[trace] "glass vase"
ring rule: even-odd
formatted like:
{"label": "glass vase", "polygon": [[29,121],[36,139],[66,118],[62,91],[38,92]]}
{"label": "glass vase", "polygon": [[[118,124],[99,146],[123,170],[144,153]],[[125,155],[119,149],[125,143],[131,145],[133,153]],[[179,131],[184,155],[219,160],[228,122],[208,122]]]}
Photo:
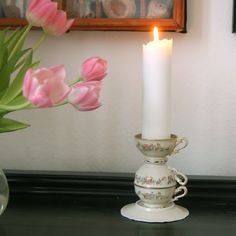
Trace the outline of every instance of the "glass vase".
{"label": "glass vase", "polygon": [[7,206],[9,197],[9,188],[7,180],[5,175],[2,169],[0,167],[0,216],[3,213]]}

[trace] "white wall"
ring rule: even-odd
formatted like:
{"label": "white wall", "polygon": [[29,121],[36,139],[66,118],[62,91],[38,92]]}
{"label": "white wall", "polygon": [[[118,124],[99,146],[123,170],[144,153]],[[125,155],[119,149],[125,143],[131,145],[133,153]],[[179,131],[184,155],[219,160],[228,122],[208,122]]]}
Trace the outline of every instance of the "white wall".
{"label": "white wall", "polygon": [[[79,67],[83,60],[92,55],[99,55],[106,58],[109,62],[109,75],[104,82],[102,97],[103,107],[99,110],[88,113],[77,112],[69,106],[55,109],[38,110],[14,113],[10,116],[32,124],[31,128],[18,132],[0,135],[1,151],[0,160],[3,168],[14,169],[58,170],[120,172],[134,172],[143,162],[142,156],[135,147],[133,136],[141,130],[141,116],[142,44],[151,40],[151,34],[142,32],[72,32],[60,38],[48,38],[37,56],[42,59],[42,65],[52,65],[62,63],[66,65],[68,73],[68,79],[73,79],[79,74]],[[215,175],[236,175],[236,151],[235,147],[236,135],[236,35],[231,33],[232,23],[232,0],[188,0],[188,34],[168,33],[163,33],[162,37],[173,37],[174,41],[172,77],[172,110],[173,114],[172,123],[172,132],[189,138],[190,146],[172,159],[170,164],[188,174]],[[33,32],[30,37],[29,44],[33,44],[40,36],[40,32]]]}

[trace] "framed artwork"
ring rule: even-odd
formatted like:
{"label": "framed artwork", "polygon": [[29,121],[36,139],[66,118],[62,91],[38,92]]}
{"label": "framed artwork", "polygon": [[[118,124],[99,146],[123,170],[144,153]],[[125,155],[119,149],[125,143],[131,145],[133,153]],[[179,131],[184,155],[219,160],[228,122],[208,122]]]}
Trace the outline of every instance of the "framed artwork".
{"label": "framed artwork", "polygon": [[[14,27],[24,26],[28,23],[27,22],[25,19],[26,9],[30,1],[31,0],[1,0],[0,3],[0,28],[11,27],[16,28]],[[56,0],[54,1],[58,2],[60,8],[62,8],[62,0]]]}
{"label": "framed artwork", "polygon": [[175,31],[184,32],[186,29],[186,0],[66,0],[66,7],[69,17],[77,19],[71,29],[88,30],[114,30],[149,31],[156,25],[160,30],[167,31]]}
{"label": "framed artwork", "polygon": [[25,12],[25,2],[27,1],[15,0],[4,0],[0,2],[1,8],[1,17],[8,18],[24,18]]}
{"label": "framed artwork", "polygon": [[[61,8],[67,12],[69,18],[75,18],[75,22],[72,26],[71,30],[99,30],[128,31],[148,31],[152,30],[153,26],[158,26],[159,30],[166,31],[186,32],[186,0],[56,0]],[[0,11],[0,27],[13,26],[13,27],[26,25],[25,16],[25,10],[30,0],[1,0]]]}

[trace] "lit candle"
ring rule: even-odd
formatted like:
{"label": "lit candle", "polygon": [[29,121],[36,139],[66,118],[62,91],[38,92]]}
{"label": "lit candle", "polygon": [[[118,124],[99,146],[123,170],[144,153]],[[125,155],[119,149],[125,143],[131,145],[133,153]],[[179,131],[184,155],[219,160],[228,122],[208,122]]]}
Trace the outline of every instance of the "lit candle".
{"label": "lit candle", "polygon": [[171,132],[170,108],[171,92],[171,87],[170,83],[171,75],[171,64],[172,44],[172,40],[162,39],[164,40],[159,40],[158,35],[158,31],[156,27],[154,29],[154,41],[150,42],[146,45],[143,45],[143,105],[142,138],[151,140],[158,139],[165,139],[170,138]]}

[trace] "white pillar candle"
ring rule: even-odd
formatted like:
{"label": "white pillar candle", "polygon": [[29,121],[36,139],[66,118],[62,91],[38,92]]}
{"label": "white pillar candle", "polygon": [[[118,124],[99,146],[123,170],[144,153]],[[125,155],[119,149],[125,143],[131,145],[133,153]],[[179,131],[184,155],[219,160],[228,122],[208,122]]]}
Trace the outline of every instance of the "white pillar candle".
{"label": "white pillar candle", "polygon": [[151,140],[160,139],[165,139],[170,138],[171,132],[170,108],[171,92],[171,87],[170,83],[171,77],[171,64],[172,44],[172,40],[162,39],[164,40],[159,40],[158,35],[158,31],[156,27],[154,29],[154,41],[150,42],[146,45],[143,45],[143,103],[142,138]]}

